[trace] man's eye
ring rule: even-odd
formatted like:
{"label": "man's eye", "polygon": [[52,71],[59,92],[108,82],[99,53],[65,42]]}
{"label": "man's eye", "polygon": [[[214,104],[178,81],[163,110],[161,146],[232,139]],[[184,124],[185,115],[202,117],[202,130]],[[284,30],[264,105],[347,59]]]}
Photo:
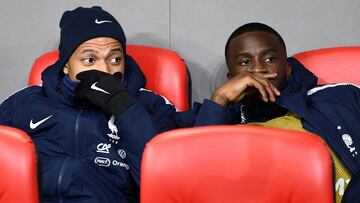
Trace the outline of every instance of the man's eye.
{"label": "man's eye", "polygon": [[252,62],[249,60],[243,60],[245,61],[241,61],[240,64],[242,66],[246,66],[250,64]]}
{"label": "man's eye", "polygon": [[275,61],[275,57],[269,57],[265,59],[265,62],[270,63],[274,62]]}
{"label": "man's eye", "polygon": [[119,57],[113,57],[115,58],[111,58],[110,61],[112,64],[119,64],[121,60],[121,58]]}
{"label": "man's eye", "polygon": [[81,61],[85,62],[87,64],[91,64],[96,60],[92,58],[86,58]]}

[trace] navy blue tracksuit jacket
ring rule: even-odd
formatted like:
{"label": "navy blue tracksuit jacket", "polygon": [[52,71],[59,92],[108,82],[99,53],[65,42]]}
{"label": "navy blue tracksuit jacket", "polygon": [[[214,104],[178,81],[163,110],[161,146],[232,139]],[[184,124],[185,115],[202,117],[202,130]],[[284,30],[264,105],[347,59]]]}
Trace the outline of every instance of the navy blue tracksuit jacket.
{"label": "navy blue tracksuit jacket", "polygon": [[[322,137],[337,156],[352,174],[352,178],[344,194],[343,202],[360,202],[360,88],[355,85],[345,83],[341,84],[333,84],[317,86],[317,77],[303,66],[303,65],[294,58],[288,58],[292,68],[291,77],[285,89],[281,92],[281,96],[277,97],[276,102],[279,106],[300,116],[303,128]],[[244,104],[234,104],[230,107],[235,113],[234,123],[262,122],[270,119],[262,116],[256,117],[249,111],[249,107]]]}
{"label": "navy blue tracksuit jacket", "polygon": [[78,107],[74,101],[74,93],[63,81],[63,76],[59,73],[62,69],[56,63],[45,70],[42,75],[43,86],[34,86],[26,88],[9,97],[0,107],[0,124],[18,128],[28,133],[35,144],[38,154],[41,196],[42,202],[78,202],[95,203],[99,202],[116,203],[139,202],[139,181],[141,156],[146,143],[157,134],[166,130],[197,125],[217,124],[228,123],[230,118],[228,110],[208,100],[202,105],[188,112],[179,112],[162,97],[150,91],[144,89],[145,79],[137,64],[127,55],[124,87],[125,86],[136,101],[126,112],[116,118],[94,107]]}

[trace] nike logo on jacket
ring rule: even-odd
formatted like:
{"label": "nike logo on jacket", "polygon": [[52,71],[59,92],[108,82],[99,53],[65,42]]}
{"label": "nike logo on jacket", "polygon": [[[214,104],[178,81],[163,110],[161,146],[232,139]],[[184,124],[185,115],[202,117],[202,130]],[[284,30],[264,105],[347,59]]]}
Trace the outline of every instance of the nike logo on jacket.
{"label": "nike logo on jacket", "polygon": [[54,115],[51,115],[35,123],[33,123],[33,119],[32,118],[29,125],[30,129],[35,129],[36,128],[43,123],[52,117]]}

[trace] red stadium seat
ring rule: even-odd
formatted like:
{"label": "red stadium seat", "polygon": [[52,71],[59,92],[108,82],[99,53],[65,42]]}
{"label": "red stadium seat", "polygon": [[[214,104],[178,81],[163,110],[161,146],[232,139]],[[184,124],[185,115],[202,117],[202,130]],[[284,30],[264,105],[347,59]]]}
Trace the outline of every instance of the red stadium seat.
{"label": "red stadium seat", "polygon": [[356,74],[360,72],[359,60],[360,56],[360,46],[356,46],[352,47],[340,47],[326,48],[306,51],[293,55],[298,60],[307,68],[315,74],[319,79],[318,84],[338,83],[350,83],[360,85],[360,77]]}
{"label": "red stadium seat", "polygon": [[[128,45],[126,49],[128,54],[132,56],[139,65],[145,75],[146,79],[147,79],[146,88],[166,97],[171,102],[176,106],[178,110],[183,111],[187,110],[189,107],[189,103],[190,99],[188,85],[188,78],[186,65],[184,61],[176,52],[166,49],[155,47],[139,45]],[[56,50],[45,54],[36,59],[33,65],[30,75],[28,83],[29,86],[42,84],[41,78],[41,74],[44,69],[57,61],[59,52]]]}
{"label": "red stadium seat", "polygon": [[142,160],[140,193],[141,203],[182,203],[186,202],[207,203],[233,203],[237,202],[268,203],[326,203],[333,202],[333,185],[331,156],[328,150],[326,143],[316,136],[310,133],[280,129],[251,126],[210,126],[194,128],[179,129],[162,133],[149,142],[145,149]]}
{"label": "red stadium seat", "polygon": [[38,203],[39,201],[38,184],[36,150],[29,136],[23,131],[13,128],[4,126],[0,126],[0,147],[1,151],[0,160],[1,165],[0,170],[0,202],[13,203]]}

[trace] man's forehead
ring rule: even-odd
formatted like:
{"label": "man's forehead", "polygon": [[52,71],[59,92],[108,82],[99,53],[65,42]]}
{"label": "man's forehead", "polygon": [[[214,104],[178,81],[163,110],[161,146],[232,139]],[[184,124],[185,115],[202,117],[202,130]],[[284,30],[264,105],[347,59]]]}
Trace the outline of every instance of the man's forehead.
{"label": "man's forehead", "polygon": [[283,49],[283,48],[282,44],[278,38],[278,37],[271,33],[262,31],[253,31],[251,32],[247,32],[240,35],[234,38],[230,43],[230,49],[234,50],[245,49],[252,49],[260,47],[266,47],[266,49],[279,50],[279,51]]}
{"label": "man's forehead", "polygon": [[234,42],[243,43],[251,41],[260,42],[277,43],[281,44],[280,40],[273,34],[268,32],[260,31],[253,31],[251,32],[247,32],[240,35],[236,37],[231,41]]}
{"label": "man's forehead", "polygon": [[92,46],[120,46],[120,42],[118,40],[108,37],[97,37],[99,38],[94,38],[86,41],[82,43],[79,47]]}
{"label": "man's forehead", "polygon": [[105,50],[109,51],[109,50],[113,51],[117,51],[122,52],[123,50],[121,44],[118,42],[99,43],[96,42],[86,42],[82,44],[77,48],[78,51],[85,52],[89,52],[91,51],[96,52],[104,50],[105,52]]}

